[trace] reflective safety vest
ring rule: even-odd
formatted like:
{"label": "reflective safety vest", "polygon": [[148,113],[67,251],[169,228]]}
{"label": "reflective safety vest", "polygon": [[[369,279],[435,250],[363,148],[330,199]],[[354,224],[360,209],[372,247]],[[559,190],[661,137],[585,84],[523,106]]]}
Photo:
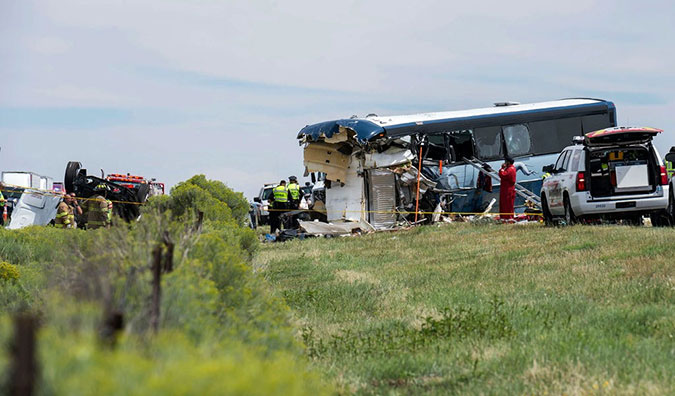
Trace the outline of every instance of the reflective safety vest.
{"label": "reflective safety vest", "polygon": [[273,189],[274,201],[276,202],[283,203],[288,202],[288,190],[285,186],[281,185],[279,185]]}
{"label": "reflective safety vest", "polygon": [[0,192],[0,208],[5,206],[6,201],[5,200],[3,195],[1,191]]}
{"label": "reflective safety vest", "polygon": [[[673,162],[669,161],[665,161],[667,170],[667,174],[669,178],[672,177],[675,172],[675,170],[673,167]],[[0,196],[1,198],[1,193]]]}
{"label": "reflective safety vest", "polygon": [[296,183],[292,183],[288,185],[288,190],[290,193],[292,199],[295,200],[299,200],[300,196],[300,188],[298,184]]}

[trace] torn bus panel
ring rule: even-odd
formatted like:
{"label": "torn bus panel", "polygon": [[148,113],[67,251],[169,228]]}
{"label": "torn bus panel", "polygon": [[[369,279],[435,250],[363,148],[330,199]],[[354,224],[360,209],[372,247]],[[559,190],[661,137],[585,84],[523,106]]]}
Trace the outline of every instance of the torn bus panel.
{"label": "torn bus panel", "polygon": [[326,184],[325,204],[327,217],[328,222],[333,221],[342,220],[351,221],[368,220],[365,216],[366,212],[366,203],[364,189],[364,181],[362,176],[359,171],[359,160],[353,156],[348,158],[350,159],[350,165],[345,170],[345,176],[343,181],[327,178],[331,182]]}
{"label": "torn bus panel", "polygon": [[370,169],[392,167],[407,164],[411,164],[415,157],[409,149],[404,149],[396,147],[394,148],[390,148],[383,152],[364,152],[364,163],[363,165],[365,169]]}
{"label": "torn bus panel", "polygon": [[350,156],[340,152],[338,144],[332,144],[320,142],[316,142],[307,145],[304,150],[304,164],[308,171],[313,172],[320,172],[325,173],[327,179],[333,181],[344,182],[347,178],[347,168],[350,162]]}

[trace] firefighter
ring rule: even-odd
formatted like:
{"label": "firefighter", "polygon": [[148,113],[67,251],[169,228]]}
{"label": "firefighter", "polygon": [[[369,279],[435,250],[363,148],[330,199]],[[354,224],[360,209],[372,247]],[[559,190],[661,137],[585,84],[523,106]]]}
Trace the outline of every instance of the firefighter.
{"label": "firefighter", "polygon": [[6,200],[3,195],[2,192],[4,190],[5,186],[1,181],[0,184],[0,226],[4,226],[4,212],[6,209]]}
{"label": "firefighter", "polygon": [[76,228],[75,216],[74,214],[76,210],[73,203],[74,199],[70,194],[64,194],[64,198],[59,204],[57,209],[57,213],[55,218],[55,222],[54,226],[57,228]]}
{"label": "firefighter", "polygon": [[75,193],[69,193],[68,195],[70,198],[70,202],[67,204],[72,207],[73,211],[73,217],[72,219],[73,223],[72,228],[77,228],[77,221],[83,213],[83,211],[78,202]]}
{"label": "firefighter", "polygon": [[106,185],[102,183],[95,187],[94,192],[95,190],[96,195],[90,197],[87,203],[87,229],[95,229],[109,226],[109,205],[106,197],[108,189]]}
{"label": "firefighter", "polygon": [[273,193],[271,197],[272,203],[270,213],[270,233],[274,234],[277,229],[281,231],[281,223],[280,216],[285,213],[288,207],[288,199],[289,195],[285,180],[281,180],[278,186],[273,189]]}
{"label": "firefighter", "polygon": [[513,219],[515,195],[516,171],[513,160],[510,156],[506,156],[499,172],[500,182],[500,196],[499,205],[500,219],[507,220]]}
{"label": "firefighter", "polygon": [[112,226],[113,205],[113,203],[110,199],[106,199],[107,209],[107,224],[108,226]]}

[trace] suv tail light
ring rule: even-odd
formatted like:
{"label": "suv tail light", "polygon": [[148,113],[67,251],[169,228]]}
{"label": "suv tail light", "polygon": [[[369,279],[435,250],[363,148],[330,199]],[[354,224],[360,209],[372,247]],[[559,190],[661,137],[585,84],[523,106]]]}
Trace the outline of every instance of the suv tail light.
{"label": "suv tail light", "polygon": [[660,166],[660,184],[663,185],[668,185],[668,176],[667,171],[665,166]]}
{"label": "suv tail light", "polygon": [[615,187],[617,186],[617,182],[616,171],[612,170],[611,172],[610,170],[610,181],[611,185]]}
{"label": "suv tail light", "polygon": [[579,191],[586,191],[586,189],[585,172],[578,172],[576,178],[576,190]]}

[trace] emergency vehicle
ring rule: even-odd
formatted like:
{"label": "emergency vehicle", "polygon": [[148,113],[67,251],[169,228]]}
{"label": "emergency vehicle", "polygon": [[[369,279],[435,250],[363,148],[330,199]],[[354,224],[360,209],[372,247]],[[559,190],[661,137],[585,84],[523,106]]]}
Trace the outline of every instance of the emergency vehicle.
{"label": "emergency vehicle", "polygon": [[142,176],[132,175],[128,173],[126,174],[121,174],[113,173],[106,176],[106,180],[119,184],[128,188],[134,188],[142,184],[150,184],[150,196],[161,195],[165,194],[165,183],[156,182],[155,179],[148,180]]}

